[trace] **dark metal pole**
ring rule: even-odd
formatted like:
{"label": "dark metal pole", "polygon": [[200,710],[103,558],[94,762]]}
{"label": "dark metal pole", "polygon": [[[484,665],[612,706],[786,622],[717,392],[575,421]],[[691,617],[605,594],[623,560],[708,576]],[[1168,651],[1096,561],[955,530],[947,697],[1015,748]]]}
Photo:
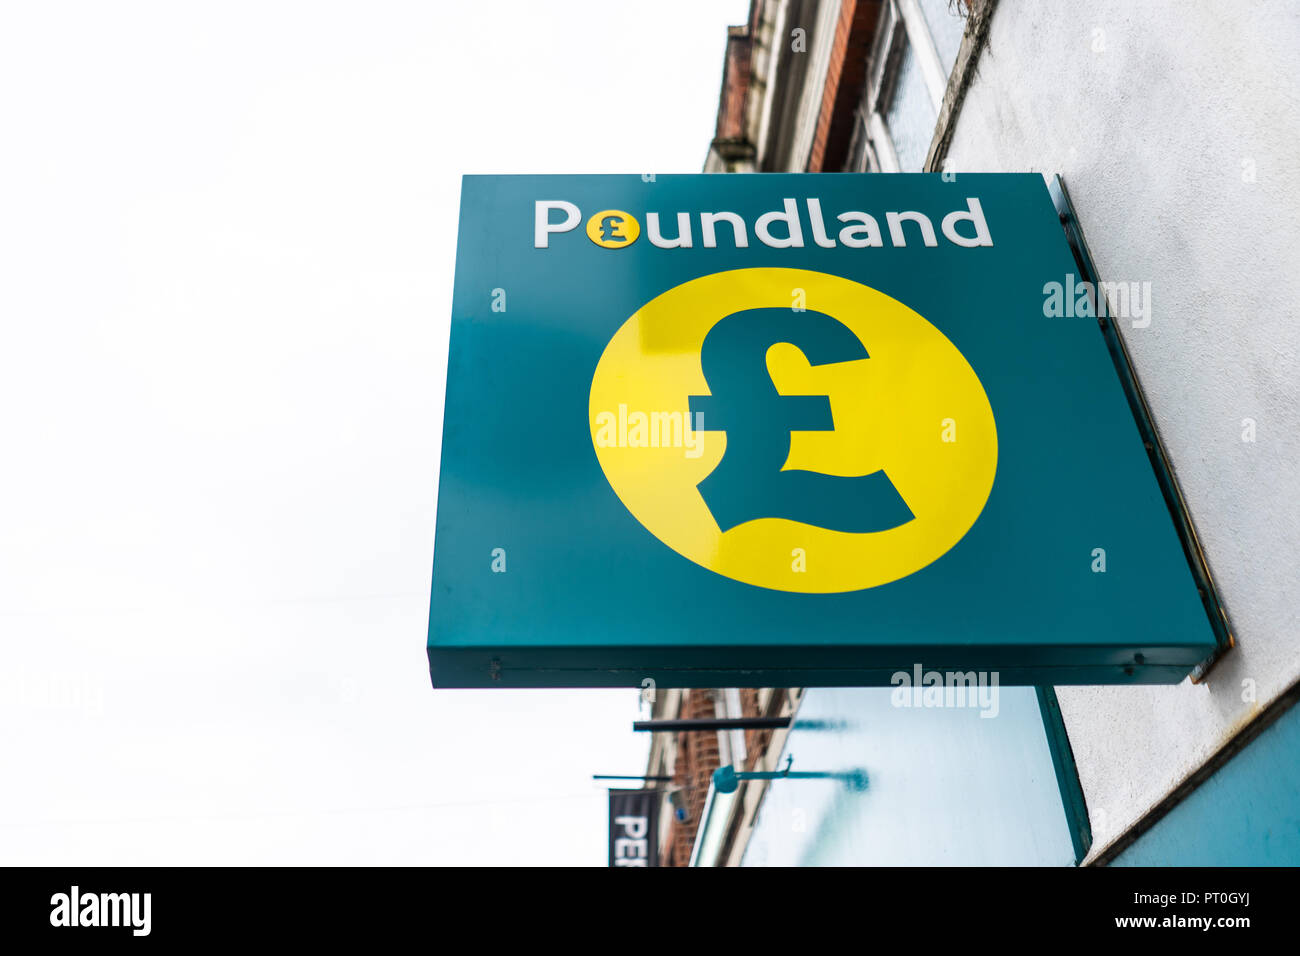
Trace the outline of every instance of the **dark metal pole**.
{"label": "dark metal pole", "polygon": [[690,719],[656,719],[637,721],[633,722],[633,732],[665,732],[767,729],[784,729],[790,727],[791,717],[749,717],[744,718]]}
{"label": "dark metal pole", "polygon": [[674,777],[663,775],[593,775],[593,780],[636,780],[660,782],[667,781],[671,781]]}

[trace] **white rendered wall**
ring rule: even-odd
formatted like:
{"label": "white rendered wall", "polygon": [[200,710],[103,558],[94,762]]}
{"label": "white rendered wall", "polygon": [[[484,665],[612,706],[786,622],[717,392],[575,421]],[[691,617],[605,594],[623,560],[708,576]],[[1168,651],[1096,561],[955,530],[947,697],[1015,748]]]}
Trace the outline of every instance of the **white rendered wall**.
{"label": "white rendered wall", "polygon": [[[1090,812],[1095,856],[1222,746],[1266,704],[1300,677],[1300,359],[1300,82],[1300,3],[1091,0],[1070,4],[1030,0],[1000,0],[948,151],[952,171],[1059,171],[1069,188],[1102,279],[1153,282],[1153,314],[1149,328],[1120,325],[1229,613],[1238,643],[1201,685],[1147,688],[1060,688],[1059,694]],[[1256,422],[1256,441],[1243,442],[1243,419]]]}

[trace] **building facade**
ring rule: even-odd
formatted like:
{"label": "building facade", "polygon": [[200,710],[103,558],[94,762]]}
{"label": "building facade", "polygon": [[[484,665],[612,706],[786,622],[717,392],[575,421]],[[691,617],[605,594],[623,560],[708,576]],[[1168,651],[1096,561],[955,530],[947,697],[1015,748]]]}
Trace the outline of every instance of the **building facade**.
{"label": "building facade", "polygon": [[[997,863],[1049,865],[1300,864],[1300,620],[1294,591],[1300,557],[1300,319],[1300,162],[1285,133],[1300,128],[1300,95],[1291,69],[1300,51],[1300,6],[1278,3],[1094,0],[1066,7],[1036,0],[753,0],[748,22],[729,33],[716,131],[705,162],[706,172],[936,172],[957,179],[966,172],[1035,171],[1063,180],[1101,278],[1134,289],[1134,302],[1110,304],[1226,615],[1233,646],[1207,670],[1176,686],[1000,688],[995,705],[904,707],[890,689],[660,690],[653,716],[789,716],[788,730],[657,734],[647,774],[672,776],[661,821],[662,865],[736,865]],[[813,776],[742,781],[733,797],[713,799],[710,774],[726,765],[773,774],[789,766]],[[1123,495],[1098,462],[1098,494]]]}

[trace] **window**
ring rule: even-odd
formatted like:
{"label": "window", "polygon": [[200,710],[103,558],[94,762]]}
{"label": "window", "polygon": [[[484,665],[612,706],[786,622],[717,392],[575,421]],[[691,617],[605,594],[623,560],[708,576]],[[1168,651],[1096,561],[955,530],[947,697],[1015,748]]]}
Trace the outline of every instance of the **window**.
{"label": "window", "polygon": [[918,0],[926,24],[932,37],[945,76],[950,75],[957,57],[965,27],[967,14],[964,3],[959,0]]}
{"label": "window", "polygon": [[904,43],[895,79],[893,92],[886,116],[886,124],[901,171],[915,172],[923,169],[937,119],[937,111],[930,99],[911,43]]}
{"label": "window", "polygon": [[866,84],[847,166],[850,171],[922,171],[932,141],[949,74],[957,56],[966,22],[965,5],[958,0],[889,0],[882,7],[869,60]]}

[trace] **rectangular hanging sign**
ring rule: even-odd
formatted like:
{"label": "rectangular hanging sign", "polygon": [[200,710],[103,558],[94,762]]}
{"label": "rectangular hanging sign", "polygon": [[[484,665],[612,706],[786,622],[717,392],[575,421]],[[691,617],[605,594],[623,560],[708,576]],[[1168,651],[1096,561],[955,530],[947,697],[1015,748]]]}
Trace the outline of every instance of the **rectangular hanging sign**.
{"label": "rectangular hanging sign", "polygon": [[662,794],[659,790],[611,790],[609,792],[609,867],[658,867],[658,815]]}
{"label": "rectangular hanging sign", "polygon": [[887,686],[914,672],[998,673],[1001,684],[1178,682],[1217,648],[1189,553],[1140,435],[1132,401],[1042,177],[1036,174],[469,176],[463,182],[443,435],[428,652],[434,686]]}

